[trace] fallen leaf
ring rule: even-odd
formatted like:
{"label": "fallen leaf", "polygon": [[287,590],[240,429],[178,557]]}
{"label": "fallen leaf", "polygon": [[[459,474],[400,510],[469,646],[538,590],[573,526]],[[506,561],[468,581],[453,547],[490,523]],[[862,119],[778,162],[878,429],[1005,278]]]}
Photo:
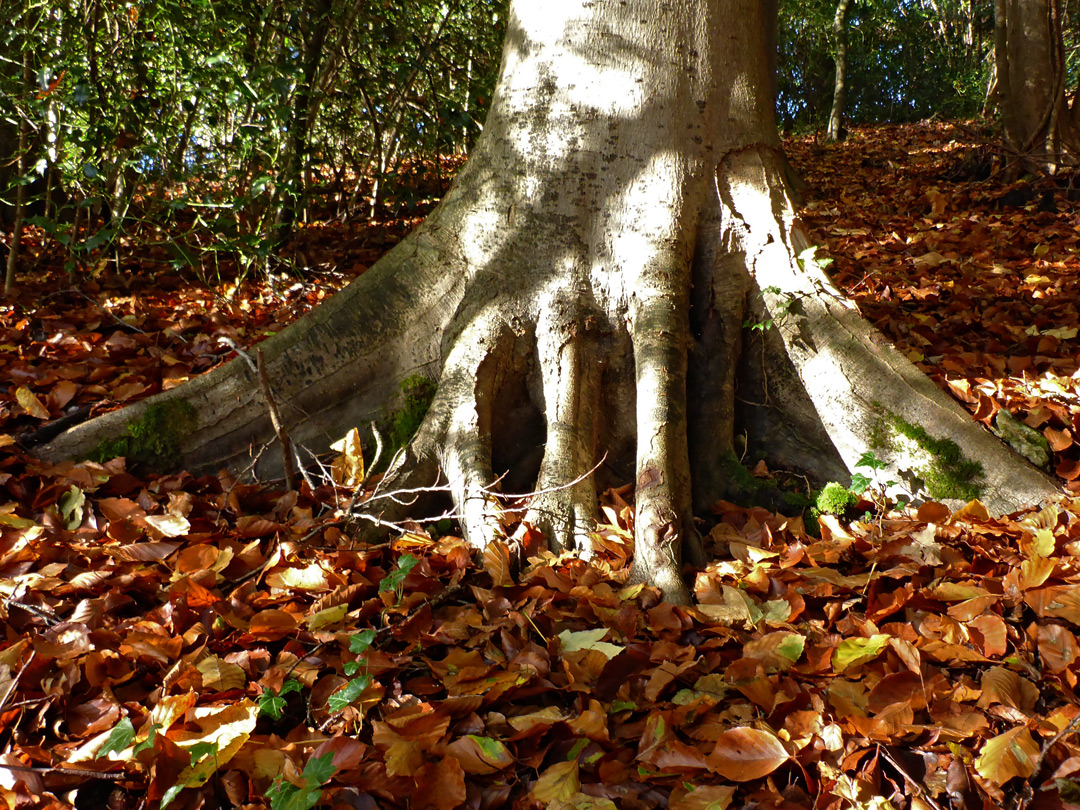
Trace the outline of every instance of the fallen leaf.
{"label": "fallen leaf", "polygon": [[1013,778],[1019,777],[1025,779],[1032,775],[1040,750],[1038,745],[1031,736],[1026,726],[1018,726],[987,741],[974,764],[976,771],[984,778],[993,784],[1000,787]]}
{"label": "fallen leaf", "polygon": [[25,386],[21,386],[16,389],[16,398],[18,402],[26,411],[30,415],[38,419],[47,420],[50,416],[48,409],[42,403],[38,397],[30,389]]}
{"label": "fallen leaf", "polygon": [[776,736],[766,731],[747,727],[728,729],[719,737],[713,751],[707,758],[710,768],[727,779],[738,782],[751,781],[771,774],[782,764],[790,758],[788,752]]}

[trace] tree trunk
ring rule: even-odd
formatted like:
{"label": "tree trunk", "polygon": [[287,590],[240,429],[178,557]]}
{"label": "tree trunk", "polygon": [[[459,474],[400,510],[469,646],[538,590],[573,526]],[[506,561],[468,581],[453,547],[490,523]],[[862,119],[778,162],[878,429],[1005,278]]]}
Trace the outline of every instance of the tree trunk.
{"label": "tree trunk", "polygon": [[1062,28],[1062,13],[1058,0],[995,0],[995,62],[997,81],[996,95],[1003,122],[1006,143],[1018,157],[1015,166],[1016,175],[1031,170],[1054,171],[1063,161],[1067,153],[1075,153],[1080,146],[1080,130],[1066,99],[1065,86],[1066,70]]}
{"label": "tree trunk", "polygon": [[[14,208],[11,238],[7,257],[3,292],[6,298],[14,292],[16,272],[19,263],[27,200],[27,185],[26,176],[29,172],[30,132],[30,123],[28,119],[28,111],[24,109],[20,113],[19,123],[17,171],[19,177]],[[30,43],[24,41],[22,59],[22,78],[24,91],[29,92],[33,87],[33,76]]]}
{"label": "tree trunk", "polygon": [[[863,452],[875,452],[914,496],[925,495],[943,439],[984,466],[974,482],[990,509],[1007,511],[1056,493],[1055,483],[999,443],[880,337],[803,254],[808,242],[793,209],[774,121],[764,7],[760,0],[698,0],[683,3],[587,2],[560,18],[542,3],[514,3],[496,96],[477,148],[443,202],[421,227],[346,290],[260,346],[292,440],[319,452],[348,429],[380,416],[405,377],[419,372],[439,381],[436,396],[418,433],[390,473],[390,486],[431,485],[441,467],[470,543],[481,549],[501,533],[495,473],[530,466],[537,491],[526,518],[544,530],[553,546],[586,553],[597,488],[610,480],[636,482],[634,579],[657,585],[668,599],[686,601],[682,554],[701,559],[691,512],[726,492],[737,430],[781,464],[798,465],[820,481],[845,480]],[[40,451],[46,458],[78,457],[146,413],[149,403],[187,402],[195,411],[174,461],[187,469],[252,468],[260,476],[280,474],[280,453],[258,453],[274,436],[254,375],[242,359],[158,396],[69,430]],[[774,323],[768,330],[744,330],[746,321]]]}
{"label": "tree trunk", "polygon": [[833,101],[827,128],[826,140],[833,142],[842,141],[846,134],[843,124],[843,116],[846,99],[846,83],[848,44],[848,19],[853,0],[838,0],[833,23],[833,32],[835,44],[835,72]]}

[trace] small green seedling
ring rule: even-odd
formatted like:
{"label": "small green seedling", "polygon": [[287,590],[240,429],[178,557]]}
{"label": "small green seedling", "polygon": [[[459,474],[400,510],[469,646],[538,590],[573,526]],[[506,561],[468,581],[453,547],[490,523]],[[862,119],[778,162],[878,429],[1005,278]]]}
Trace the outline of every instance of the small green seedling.
{"label": "small green seedling", "polygon": [[302,687],[298,680],[291,678],[284,682],[279,693],[270,688],[264,691],[259,700],[259,716],[267,716],[276,721],[281,719],[283,711],[286,705],[285,695],[294,692],[300,692]]}
{"label": "small green seedling", "polygon": [[776,305],[773,318],[768,318],[760,322],[755,322],[748,319],[743,323],[743,327],[763,332],[771,328],[789,315],[793,306],[804,296],[782,291],[780,287],[769,286],[762,289],[762,297],[766,294],[783,297]]}
{"label": "small green seedling", "polygon": [[[852,475],[850,490],[857,495],[863,495],[871,500],[874,504],[879,521],[891,508],[887,494],[888,490],[899,483],[894,480],[881,480],[880,472],[888,467],[888,463],[880,459],[872,452],[864,452],[856,464],[856,469],[863,468],[870,470],[870,476],[857,472]],[[864,517],[867,522],[872,519],[872,515],[868,511]],[[904,501],[897,498],[897,506],[902,506]]]}
{"label": "small green seedling", "polygon": [[[362,665],[361,659],[344,662],[344,669],[347,675],[354,676],[347,684],[329,697],[328,706],[331,712],[336,714],[342,711],[356,701],[370,685],[372,681],[371,675],[365,674],[357,675]],[[376,631],[370,628],[350,636],[349,651],[361,657],[369,649],[374,641]]]}
{"label": "small green seedling", "polygon": [[394,568],[381,580],[379,588],[380,592],[393,592],[395,596],[395,604],[400,601],[403,595],[404,580],[420,560],[413,555],[407,553],[399,556]]}

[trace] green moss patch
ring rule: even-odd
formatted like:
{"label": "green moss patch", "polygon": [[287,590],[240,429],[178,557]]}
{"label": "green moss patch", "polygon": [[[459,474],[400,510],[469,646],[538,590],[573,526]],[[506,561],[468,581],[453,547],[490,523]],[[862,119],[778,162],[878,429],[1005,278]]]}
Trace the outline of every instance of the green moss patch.
{"label": "green moss patch", "polygon": [[859,502],[859,497],[847,488],[836,482],[829,482],[817,495],[814,512],[816,516],[823,514],[829,514],[839,516],[843,516]]}
{"label": "green moss patch", "polygon": [[[966,458],[957,444],[950,439],[939,439],[932,436],[922,427],[910,423],[895,414],[885,411],[883,418],[891,430],[915,444],[931,458],[929,464],[914,471],[922,480],[929,495],[936,499],[950,499],[971,500],[981,495],[984,470],[981,463]],[[882,436],[883,431],[875,431],[872,439],[879,448],[888,450]]]}
{"label": "green moss patch", "polygon": [[390,444],[391,456],[410,441],[419,428],[429,408],[437,390],[437,382],[420,375],[412,375],[401,382],[400,387],[403,397],[403,404],[387,416],[387,433]]}
{"label": "green moss patch", "polygon": [[723,497],[737,503],[762,507],[788,515],[801,514],[804,509],[812,505],[812,501],[800,493],[784,489],[774,480],[755,477],[742,464],[733,452],[728,451],[721,456],[720,465],[724,479]]}
{"label": "green moss patch", "polygon": [[127,425],[123,434],[102,441],[88,456],[89,460],[103,462],[119,457],[160,470],[166,470],[175,467],[181,448],[182,438],[197,427],[197,412],[188,402],[178,399],[149,405],[142,416]]}

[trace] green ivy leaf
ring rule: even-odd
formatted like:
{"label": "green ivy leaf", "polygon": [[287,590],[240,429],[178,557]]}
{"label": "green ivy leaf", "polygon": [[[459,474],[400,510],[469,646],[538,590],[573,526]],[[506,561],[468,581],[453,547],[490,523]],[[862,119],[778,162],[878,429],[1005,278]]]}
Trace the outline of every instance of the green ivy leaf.
{"label": "green ivy leaf", "polygon": [[178,783],[168,789],[163,796],[160,804],[161,810],[164,810],[179,794],[187,785],[183,783]]}
{"label": "green ivy leaf", "polygon": [[363,654],[371,647],[376,635],[376,630],[369,628],[351,636],[349,647],[350,652],[357,654]]}
{"label": "green ivy leaf", "polygon": [[188,750],[190,757],[190,763],[192,767],[199,763],[204,757],[217,754],[218,750],[218,744],[213,742],[200,742],[191,746]]}
{"label": "green ivy leaf", "polygon": [[867,451],[862,454],[855,467],[865,467],[874,470],[884,469],[887,465],[884,461],[878,458],[873,452]]}
{"label": "green ivy leaf", "polygon": [[870,478],[860,473],[856,473],[852,475],[851,480],[850,490],[857,495],[863,494],[873,481]]}
{"label": "green ivy leaf", "polygon": [[344,687],[330,696],[328,702],[329,709],[335,714],[342,711],[354,702],[365,690],[370,684],[372,680],[371,675],[362,675],[352,680]]}
{"label": "green ivy leaf", "polygon": [[143,751],[149,749],[153,748],[157,733],[160,728],[160,724],[154,723],[151,727],[148,733],[147,739],[137,744],[133,749],[133,756],[136,756]]}
{"label": "green ivy leaf", "polygon": [[326,784],[333,776],[336,772],[337,768],[333,763],[333,753],[327,753],[318,757],[312,757],[305,766],[303,773],[305,780],[309,786],[321,786]]}
{"label": "green ivy leaf", "polygon": [[337,769],[333,762],[333,754],[327,753],[322,756],[310,758],[303,773],[305,783],[303,787],[296,786],[278,777],[266,794],[271,806],[271,810],[309,810],[318,803],[322,795],[322,787],[330,780]]}
{"label": "green ivy leaf", "polygon": [[134,727],[130,719],[125,717],[113,728],[105,742],[99,750],[97,756],[102,757],[114,752],[119,753],[123,752],[131,743],[135,735]]}

